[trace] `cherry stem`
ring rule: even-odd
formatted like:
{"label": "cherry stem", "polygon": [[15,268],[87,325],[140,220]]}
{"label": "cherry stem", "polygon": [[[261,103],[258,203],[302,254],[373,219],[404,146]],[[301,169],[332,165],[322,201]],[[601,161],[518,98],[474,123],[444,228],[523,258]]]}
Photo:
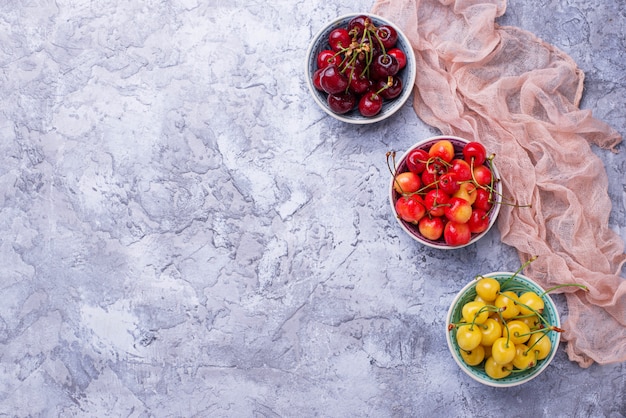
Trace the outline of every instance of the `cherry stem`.
{"label": "cherry stem", "polygon": [[511,281],[524,269],[531,263],[536,260],[539,256],[533,256],[528,260],[521,265],[515,272],[513,272],[515,273],[502,283],[501,288],[503,288]]}
{"label": "cherry stem", "polygon": [[[548,331],[545,331],[541,337],[540,337],[529,347],[527,348],[529,349],[524,352],[524,355],[527,355],[532,349],[535,345],[539,343],[540,340],[547,336]],[[537,353],[535,350],[535,354],[537,360]]]}
{"label": "cherry stem", "polygon": [[577,287],[581,289],[586,292],[590,291],[589,290],[587,286],[581,284],[573,283],[567,283],[565,284],[560,284],[550,288],[549,289],[544,291],[540,296],[543,297],[550,292],[551,292],[557,289],[565,287]]}

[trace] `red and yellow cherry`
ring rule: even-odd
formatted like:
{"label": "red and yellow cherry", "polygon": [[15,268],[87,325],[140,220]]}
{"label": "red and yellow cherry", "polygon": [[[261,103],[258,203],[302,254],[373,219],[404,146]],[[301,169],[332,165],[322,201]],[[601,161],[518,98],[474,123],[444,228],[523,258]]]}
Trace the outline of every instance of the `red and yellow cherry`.
{"label": "red and yellow cherry", "polygon": [[440,189],[433,189],[428,191],[424,197],[424,203],[426,207],[428,214],[432,217],[441,217],[445,215],[445,209],[449,203],[450,197]]}
{"label": "red and yellow cherry", "polygon": [[427,151],[418,148],[409,152],[406,159],[407,166],[408,170],[413,172],[417,174],[421,174],[425,169],[429,159],[430,158]]}
{"label": "red and yellow cherry", "polygon": [[424,170],[421,175],[422,184],[426,187],[432,188],[436,186],[440,176],[440,173],[436,164],[428,164]]}
{"label": "red and yellow cherry", "polygon": [[418,225],[418,229],[420,233],[427,239],[434,241],[439,240],[443,234],[444,228],[444,222],[441,217],[424,216],[419,220]]}
{"label": "red and yellow cherry", "polygon": [[472,212],[472,207],[470,203],[466,200],[459,197],[452,197],[448,202],[448,206],[445,207],[444,211],[445,217],[449,220],[454,222],[463,224],[467,223],[471,216]]}
{"label": "red and yellow cherry", "polygon": [[515,345],[511,342],[505,337],[500,337],[492,344],[492,348],[491,355],[497,364],[505,365],[511,363],[514,358],[516,354],[516,350]]}
{"label": "red and yellow cherry", "polygon": [[445,139],[441,139],[436,142],[430,147],[428,152],[431,157],[435,158],[439,158],[444,161],[450,163],[454,158],[455,154],[454,147],[451,141]]}
{"label": "red and yellow cherry", "polygon": [[477,281],[475,288],[477,294],[481,296],[482,299],[488,302],[493,302],[496,298],[500,291],[500,285],[499,281],[494,278],[490,277],[481,277]]}
{"label": "red and yellow cherry", "polygon": [[471,350],[460,350],[460,354],[463,359],[465,363],[471,366],[476,366],[480,364],[484,360],[485,356],[485,346],[479,345]]}
{"label": "red and yellow cherry", "polygon": [[546,333],[541,332],[537,332],[532,334],[526,344],[531,352],[535,354],[537,359],[541,360],[547,357],[550,353],[552,346],[550,339]]}
{"label": "red and yellow cherry", "polygon": [[468,219],[468,224],[471,232],[474,234],[482,233],[488,229],[490,221],[488,214],[484,210],[480,209],[474,208],[471,215],[469,221]]}
{"label": "red and yellow cherry", "polygon": [[407,194],[414,193],[418,191],[421,185],[421,181],[419,176],[411,171],[406,171],[408,172],[403,172],[396,175],[394,181],[394,190],[398,193],[403,194]]}
{"label": "red and yellow cherry", "polygon": [[462,152],[465,160],[471,164],[469,165],[477,166],[482,164],[485,162],[487,153],[485,147],[480,143],[475,141],[471,141],[465,145]]}
{"label": "red and yellow cherry", "polygon": [[456,339],[457,343],[462,350],[470,351],[476,348],[481,344],[482,334],[477,326],[466,325],[462,325],[458,327],[456,334]]}
{"label": "red and yellow cherry", "polygon": [[502,336],[509,339],[513,344],[519,344],[524,343],[529,340],[530,336],[530,329],[528,325],[524,322],[520,320],[509,320],[503,328]]}
{"label": "red and yellow cherry", "polygon": [[485,371],[488,376],[494,379],[501,379],[506,377],[511,374],[512,364],[508,365],[499,364],[495,360],[492,356],[488,357],[485,363]]}
{"label": "red and yellow cherry", "polygon": [[448,171],[456,174],[457,181],[461,182],[468,181],[472,179],[472,170],[468,162],[462,159],[457,158],[452,160],[451,165],[448,170]]}
{"label": "red and yellow cherry", "polygon": [[459,246],[464,245],[470,242],[471,238],[471,233],[469,227],[466,223],[460,223],[452,221],[448,221],[445,226],[443,235],[445,243],[450,246]]}
{"label": "red and yellow cherry", "polygon": [[477,189],[476,185],[471,182],[464,182],[459,184],[459,189],[453,195],[453,197],[458,197],[463,199],[467,201],[472,205],[473,205],[476,199],[476,193],[475,193]]}
{"label": "red and yellow cherry", "polygon": [[478,185],[483,186],[489,186],[492,182],[492,173],[490,169],[485,165],[480,165],[473,168],[473,179]]}
{"label": "red and yellow cherry", "polygon": [[480,188],[475,188],[475,199],[473,205],[474,208],[484,210],[485,212],[489,212],[493,205],[492,198],[492,192],[486,189]]}
{"label": "red and yellow cherry", "polygon": [[403,195],[396,201],[395,208],[398,215],[404,221],[411,223],[417,223],[425,215],[426,211],[423,203],[423,199],[417,194],[412,194],[410,195]]}
{"label": "red and yellow cherry", "polygon": [[452,195],[459,190],[460,186],[459,182],[457,181],[456,174],[452,172],[447,172],[439,177],[438,188],[442,190],[445,194]]}

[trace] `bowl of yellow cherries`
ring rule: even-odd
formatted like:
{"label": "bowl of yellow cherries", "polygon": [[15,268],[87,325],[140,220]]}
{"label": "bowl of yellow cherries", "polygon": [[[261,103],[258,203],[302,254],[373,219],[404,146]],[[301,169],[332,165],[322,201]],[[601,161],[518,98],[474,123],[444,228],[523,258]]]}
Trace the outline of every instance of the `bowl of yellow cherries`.
{"label": "bowl of yellow cherries", "polygon": [[548,366],[556,354],[562,330],[557,308],[549,294],[533,280],[519,273],[521,269],[516,272],[495,272],[475,277],[457,294],[448,311],[446,327],[447,344],[454,360],[465,373],[475,380],[489,386],[498,387],[507,387],[519,385],[529,381],[541,374]]}

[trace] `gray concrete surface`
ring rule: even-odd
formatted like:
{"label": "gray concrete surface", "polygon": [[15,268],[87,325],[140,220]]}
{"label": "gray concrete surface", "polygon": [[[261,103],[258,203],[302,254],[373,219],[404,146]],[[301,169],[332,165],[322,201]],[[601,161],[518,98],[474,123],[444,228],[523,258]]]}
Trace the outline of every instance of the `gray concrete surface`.
{"label": "gray concrete surface", "polygon": [[[518,268],[516,251],[501,244],[497,228],[478,244],[451,253],[428,249],[413,242],[398,227],[388,207],[386,151],[403,150],[421,138],[438,133],[418,119],[409,105],[388,121],[369,127],[346,126],[323,114],[309,97],[303,77],[304,55],[309,39],[327,20],[349,12],[370,10],[371,1],[241,1],[101,2],[97,1],[0,2],[0,185],[0,260],[0,417],[466,417],[476,416],[625,417],[625,364],[579,368],[560,349],[548,371],[527,385],[503,390],[482,386],[465,376],[447,353],[443,319],[456,290],[477,273]],[[626,5],[625,1],[542,0],[511,0],[500,23],[525,28],[570,54],[587,74],[583,106],[626,135]],[[626,240],[626,151],[622,144],[618,154],[596,149],[608,168],[613,209],[610,224]]]}

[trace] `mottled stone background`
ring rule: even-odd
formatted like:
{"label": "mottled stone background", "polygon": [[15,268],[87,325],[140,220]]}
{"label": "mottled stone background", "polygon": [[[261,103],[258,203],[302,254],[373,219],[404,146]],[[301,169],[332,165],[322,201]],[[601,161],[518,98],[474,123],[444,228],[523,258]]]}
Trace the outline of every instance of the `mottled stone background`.
{"label": "mottled stone background", "polygon": [[[569,361],[561,348],[549,370],[526,386],[500,390],[482,386],[465,376],[447,353],[443,318],[456,291],[474,274],[519,267],[516,252],[500,243],[497,228],[478,244],[452,252],[432,251],[413,242],[399,229],[388,207],[386,151],[404,149],[436,131],[420,122],[409,105],[387,121],[369,127],[347,126],[321,113],[309,96],[304,78],[304,55],[310,39],[326,21],[345,13],[370,10],[372,1],[196,0],[125,2],[76,0],[0,1],[0,260],[0,417],[381,417],[428,416],[625,417],[626,370],[624,364],[581,368]],[[587,74],[582,105],[626,135],[626,3],[622,0],[510,0],[501,24],[523,27],[570,54]],[[606,164],[612,201],[611,226],[626,240],[626,151],[622,145],[618,154],[595,149]]]}

